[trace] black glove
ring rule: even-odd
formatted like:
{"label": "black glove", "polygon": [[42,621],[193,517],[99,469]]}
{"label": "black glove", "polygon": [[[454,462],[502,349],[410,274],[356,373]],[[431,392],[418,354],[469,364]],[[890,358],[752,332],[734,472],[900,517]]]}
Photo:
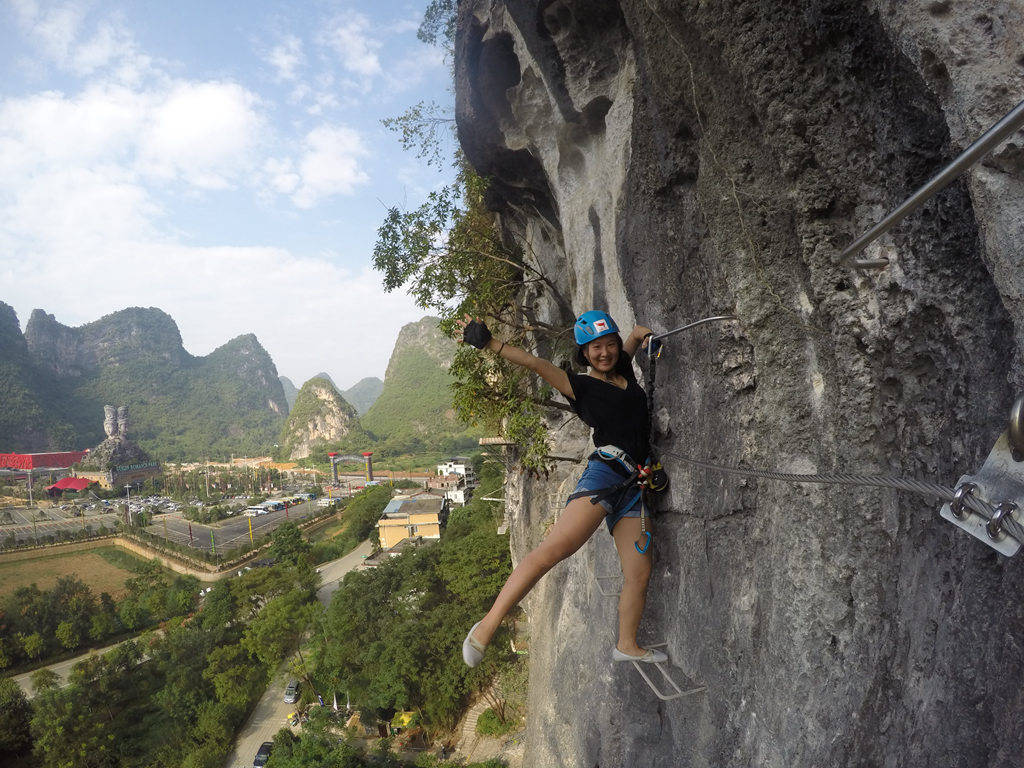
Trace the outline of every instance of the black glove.
{"label": "black glove", "polygon": [[485,323],[473,320],[464,327],[463,334],[463,341],[479,349],[484,349],[493,337]]}

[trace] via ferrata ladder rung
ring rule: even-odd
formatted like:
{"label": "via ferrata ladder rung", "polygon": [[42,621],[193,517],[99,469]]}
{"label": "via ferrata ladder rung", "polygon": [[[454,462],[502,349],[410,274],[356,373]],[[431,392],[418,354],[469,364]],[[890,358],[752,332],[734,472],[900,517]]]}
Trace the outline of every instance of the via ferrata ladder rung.
{"label": "via ferrata ladder rung", "polygon": [[[684,690],[674,681],[665,668],[666,662],[649,663],[636,661],[632,661],[631,663],[655,695],[662,701],[668,701],[705,691],[708,686],[702,685],[693,687]],[[668,689],[663,692],[643,669],[644,664],[656,667],[668,684]],[[667,642],[647,646],[649,649],[667,647]]]}
{"label": "via ferrata ladder rung", "polygon": [[[617,597],[620,593],[621,587],[619,583],[620,577],[615,574],[610,576],[595,576],[600,594],[606,597]],[[615,588],[611,589],[606,588],[605,583],[613,584]]]}

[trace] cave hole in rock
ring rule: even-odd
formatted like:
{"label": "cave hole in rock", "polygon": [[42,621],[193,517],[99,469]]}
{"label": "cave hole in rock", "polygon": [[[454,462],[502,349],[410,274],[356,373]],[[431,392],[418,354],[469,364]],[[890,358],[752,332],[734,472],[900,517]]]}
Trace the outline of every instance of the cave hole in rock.
{"label": "cave hole in rock", "polygon": [[549,0],[549,2],[540,4],[538,11],[542,26],[552,38],[556,38],[568,32],[574,21],[573,13],[563,0]]}
{"label": "cave hole in rock", "polygon": [[583,123],[591,133],[603,133],[606,127],[605,119],[613,103],[611,99],[605,96],[599,96],[588,102],[581,112]]}
{"label": "cave hole in rock", "polygon": [[502,33],[481,41],[479,57],[479,80],[478,93],[493,113],[511,121],[512,113],[507,94],[507,90],[519,84],[523,78],[519,60],[515,53],[513,37],[508,33]]}

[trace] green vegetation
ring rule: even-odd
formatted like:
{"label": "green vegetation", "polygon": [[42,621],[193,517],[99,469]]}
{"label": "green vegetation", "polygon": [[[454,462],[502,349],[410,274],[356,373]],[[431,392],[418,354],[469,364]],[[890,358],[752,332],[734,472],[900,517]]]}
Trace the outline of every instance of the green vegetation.
{"label": "green vegetation", "polygon": [[427,450],[455,451],[468,442],[473,442],[474,433],[468,432],[466,423],[456,412],[451,403],[451,379],[448,368],[455,353],[455,343],[439,330],[437,318],[428,317],[403,327],[396,342],[388,367],[382,392],[360,422],[376,439],[375,452],[387,456],[422,453]]}
{"label": "green vegetation", "polygon": [[0,450],[12,450],[16,447],[35,448],[61,441],[66,445],[71,444],[77,430],[67,419],[61,404],[61,393],[52,381],[35,364],[30,355],[14,308],[0,301],[0,390],[3,394],[3,406],[0,410],[0,433],[8,442]]}
{"label": "green vegetation", "polygon": [[298,389],[292,381],[288,378],[283,376],[279,376],[282,386],[285,398],[289,408],[289,411],[294,404],[295,400],[298,393]]}
{"label": "green vegetation", "polygon": [[[533,307],[538,292],[546,292],[571,316],[570,309],[548,278],[525,260],[522,247],[503,240],[485,201],[488,182],[460,160],[457,183],[431,193],[425,203],[411,212],[392,207],[379,229],[374,255],[374,266],[383,273],[386,290],[405,288],[422,307],[441,313],[441,330],[448,335],[455,332],[455,320],[466,315],[485,318],[498,338],[551,357],[570,359],[572,350],[570,330],[548,326],[537,318]],[[463,346],[456,354],[450,369],[453,408],[460,420],[502,433],[520,447],[520,461],[529,468],[543,468],[548,449],[542,417],[544,407],[565,407],[551,400],[550,389],[539,384],[531,374],[494,355]],[[390,127],[407,130],[429,142],[428,128],[415,113],[407,113]]]}
{"label": "green vegetation", "polygon": [[195,522],[206,524],[217,522],[229,516],[229,505],[213,505],[200,507],[196,506],[188,506],[182,509],[182,513],[185,519]]}
{"label": "green vegetation", "polygon": [[407,349],[392,359],[382,393],[361,421],[366,429],[383,440],[390,441],[392,449],[405,447],[407,453],[415,453],[419,447],[439,447],[436,439],[465,434],[465,425],[455,419],[451,401],[450,378],[447,370],[424,352],[414,349]]}
{"label": "green vegetation", "polygon": [[31,710],[28,700],[19,685],[9,678],[0,678],[0,763],[6,766],[16,765],[15,761],[26,753],[31,744],[29,724]]}
{"label": "green vegetation", "polygon": [[476,732],[482,735],[494,737],[501,736],[513,732],[519,728],[520,724],[515,721],[510,719],[502,720],[497,713],[494,708],[489,707],[482,712],[479,717],[476,726]]}
{"label": "green vegetation", "polygon": [[75,576],[61,576],[53,588],[42,590],[34,585],[19,588],[0,602],[0,670],[28,663],[39,663],[51,656],[103,643],[127,631],[138,632],[170,617],[186,613],[194,607],[198,591],[198,583],[193,577],[171,576],[156,562],[128,561],[127,557],[105,552],[104,557],[114,559],[139,573],[125,583],[127,594],[116,602],[109,593],[103,592],[97,597],[85,583]]}
{"label": "green vegetation", "polygon": [[[293,531],[287,531],[273,542],[283,560],[272,567],[254,569],[239,578],[217,584],[194,616],[169,622],[164,635],[150,637],[145,645],[129,641],[101,657],[91,658],[75,667],[67,687],[59,688],[40,674],[36,697],[29,705],[6,685],[0,686],[0,758],[10,757],[10,764],[60,768],[87,766],[95,768],[218,768],[224,764],[236,732],[269,681],[270,674],[293,649],[320,607],[313,598],[316,578]],[[25,740],[27,727],[32,743]]]}
{"label": "green vegetation", "polygon": [[356,409],[357,414],[361,416],[365,414],[381,394],[384,382],[376,377],[365,377],[348,389],[342,392],[343,398]]}
{"label": "green vegetation", "polygon": [[405,761],[389,751],[390,739],[382,739],[370,753],[350,738],[337,738],[335,725],[331,720],[329,712],[315,709],[299,735],[287,729],[280,730],[274,738],[274,748],[266,768],[380,768],[504,768],[505,763],[499,760],[467,763],[442,761],[428,753],[421,754],[414,762]]}
{"label": "green vegetation", "polygon": [[[371,570],[348,573],[333,599],[323,622],[330,643],[317,643],[315,677],[325,689],[346,690],[367,716],[390,718],[396,710],[417,710],[427,731],[434,732],[452,728],[472,693],[488,688],[494,675],[513,663],[505,629],[501,629],[482,665],[471,670],[462,663],[460,646],[467,629],[484,614],[511,569],[507,536],[497,535],[494,507],[487,502],[475,501],[453,512],[440,542],[390,558]],[[484,473],[485,488],[501,481],[491,468]]]}

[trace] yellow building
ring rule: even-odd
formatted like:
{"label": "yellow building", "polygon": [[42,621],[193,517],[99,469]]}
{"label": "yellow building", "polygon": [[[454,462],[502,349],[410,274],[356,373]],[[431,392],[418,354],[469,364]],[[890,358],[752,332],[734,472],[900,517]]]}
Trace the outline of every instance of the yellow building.
{"label": "yellow building", "polygon": [[395,498],[389,502],[377,524],[381,547],[385,550],[391,549],[406,539],[439,539],[446,510],[445,498],[431,494],[426,498]]}

